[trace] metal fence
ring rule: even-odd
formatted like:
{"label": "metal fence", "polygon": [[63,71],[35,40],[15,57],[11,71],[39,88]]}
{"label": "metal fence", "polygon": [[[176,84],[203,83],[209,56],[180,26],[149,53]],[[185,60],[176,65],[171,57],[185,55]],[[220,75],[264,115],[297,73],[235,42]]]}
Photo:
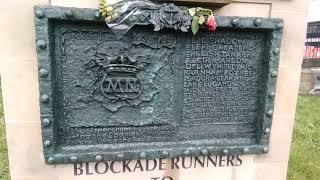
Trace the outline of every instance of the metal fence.
{"label": "metal fence", "polygon": [[307,34],[305,45],[305,50],[304,59],[308,59],[313,58],[320,59],[320,21],[315,21],[317,22],[310,22],[308,23]]}
{"label": "metal fence", "polygon": [[308,23],[306,40],[305,43],[305,50],[304,57],[302,65],[303,68],[307,68],[311,70],[311,73],[313,77],[313,89],[308,94],[319,95],[320,91],[320,21],[315,21],[317,22],[310,22]]}

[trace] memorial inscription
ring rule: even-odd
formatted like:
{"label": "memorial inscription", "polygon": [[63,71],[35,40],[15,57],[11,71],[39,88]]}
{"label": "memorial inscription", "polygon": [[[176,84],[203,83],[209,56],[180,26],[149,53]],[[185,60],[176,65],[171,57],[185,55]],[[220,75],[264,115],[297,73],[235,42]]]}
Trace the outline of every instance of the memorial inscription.
{"label": "memorial inscription", "polygon": [[262,74],[266,73],[262,55],[265,39],[264,33],[251,33],[249,34],[241,32],[222,31],[214,33],[207,32],[194,37],[188,38],[187,42],[184,75],[184,86],[183,125],[188,126],[207,124],[214,124],[217,126],[224,126],[235,125],[239,126],[247,124],[254,124],[257,118],[258,98],[264,92],[259,92],[259,83],[263,83]]}
{"label": "memorial inscription", "polygon": [[[115,36],[95,14],[95,10],[46,6],[37,6],[35,10],[39,66],[40,98],[44,152],[47,164],[67,163],[110,160],[168,158],[193,155],[259,153],[266,153],[268,149],[269,135],[271,126],[277,69],[278,65],[282,21],[278,19],[259,19],[259,26],[256,22],[258,18],[216,17],[219,25],[217,32],[200,31],[195,37],[190,33],[183,33],[167,28],[155,33],[149,23],[143,23],[134,27],[122,37]],[[72,10],[73,17],[65,17],[62,12]],[[41,11],[44,16],[37,16]]]}

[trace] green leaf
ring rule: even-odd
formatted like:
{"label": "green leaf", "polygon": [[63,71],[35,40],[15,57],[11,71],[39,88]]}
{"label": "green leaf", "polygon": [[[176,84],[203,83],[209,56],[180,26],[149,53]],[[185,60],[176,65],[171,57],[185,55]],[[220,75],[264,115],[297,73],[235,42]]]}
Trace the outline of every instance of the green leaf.
{"label": "green leaf", "polygon": [[193,16],[191,27],[191,29],[194,35],[198,32],[199,28],[199,17],[197,16]]}
{"label": "green leaf", "polygon": [[205,17],[202,15],[201,15],[198,21],[198,24],[201,25],[205,22]]}
{"label": "green leaf", "polygon": [[196,9],[194,8],[190,8],[189,11],[190,16],[194,16],[196,12]]}

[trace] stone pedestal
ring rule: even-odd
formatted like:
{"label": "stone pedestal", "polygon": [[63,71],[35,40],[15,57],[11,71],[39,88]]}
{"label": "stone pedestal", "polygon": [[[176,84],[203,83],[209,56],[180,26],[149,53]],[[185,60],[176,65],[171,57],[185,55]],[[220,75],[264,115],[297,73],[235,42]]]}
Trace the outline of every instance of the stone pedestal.
{"label": "stone pedestal", "polygon": [[[83,179],[96,180],[104,179],[117,180],[139,179],[144,180],[154,179],[171,180],[215,179],[226,180],[269,180],[286,179],[287,168],[297,95],[299,86],[300,68],[302,58],[306,27],[305,19],[307,0],[294,0],[288,1],[272,0],[235,0],[230,4],[216,11],[217,15],[234,16],[281,17],[285,23],[283,34],[275,108],[269,153],[265,155],[244,155],[234,159],[231,164],[229,156],[217,157],[221,163],[214,165],[210,164],[203,167],[197,166],[174,168],[173,169],[171,160],[156,160],[158,165],[153,171],[139,168],[133,172],[137,162],[133,161],[131,171],[125,170],[120,161],[113,164],[114,169],[104,172],[106,164],[87,163],[72,165],[59,165],[51,166],[45,165],[42,151],[40,125],[38,74],[38,67],[36,55],[33,6],[49,4],[57,6],[80,7],[96,8],[99,2],[90,0],[79,0],[75,1],[69,0],[45,0],[23,1],[14,0],[2,2],[0,9],[0,25],[1,29],[0,40],[1,58],[0,65],[3,94],[11,176],[12,180],[79,180]],[[184,164],[195,160],[186,158]]]}

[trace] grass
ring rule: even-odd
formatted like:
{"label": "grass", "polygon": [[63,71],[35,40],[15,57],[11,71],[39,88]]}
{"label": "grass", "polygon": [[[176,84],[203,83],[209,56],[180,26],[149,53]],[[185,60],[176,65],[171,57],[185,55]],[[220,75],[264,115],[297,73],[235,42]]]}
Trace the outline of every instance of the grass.
{"label": "grass", "polygon": [[290,156],[288,174],[288,180],[320,180],[320,96],[299,96],[297,106],[295,124]]}
{"label": "grass", "polygon": [[[312,96],[299,96],[298,100],[296,117],[293,138],[290,157],[289,163],[288,176],[288,180],[316,180],[320,179],[320,97]],[[0,180],[9,180],[9,172],[7,154],[7,149],[6,145],[4,119],[1,91],[0,88]]]}
{"label": "grass", "polygon": [[2,96],[1,89],[1,85],[0,88],[0,179],[3,180],[9,180],[9,165],[7,155],[7,149],[5,131],[5,126],[3,109]]}

